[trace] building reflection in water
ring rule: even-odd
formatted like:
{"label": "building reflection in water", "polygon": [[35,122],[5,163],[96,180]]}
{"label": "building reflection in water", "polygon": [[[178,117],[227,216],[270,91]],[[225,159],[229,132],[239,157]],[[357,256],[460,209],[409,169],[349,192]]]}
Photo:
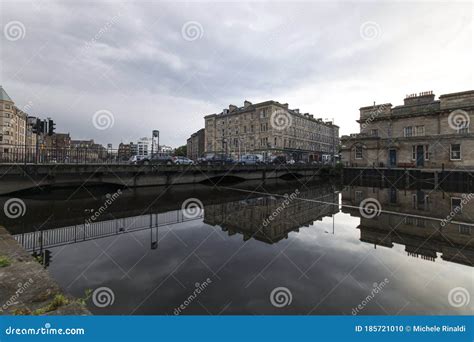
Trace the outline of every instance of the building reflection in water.
{"label": "building reflection in water", "polygon": [[[392,248],[395,243],[404,245],[407,255],[435,261],[440,253],[443,260],[462,264],[470,266],[474,266],[474,243],[472,236],[474,225],[474,204],[464,205],[465,200],[471,198],[472,194],[466,193],[425,190],[399,190],[395,188],[384,188],[361,186],[346,186],[342,192],[342,211],[356,217],[360,217],[360,240],[374,245]],[[381,204],[382,212],[373,218],[365,218],[357,208],[363,200],[368,198],[375,199]]]}
{"label": "building reflection in water", "polygon": [[[199,188],[199,192],[190,194],[189,191],[175,192],[159,201],[145,213],[141,213],[146,203],[157,196],[153,193],[146,197],[146,190],[138,194],[125,194],[96,222],[85,224],[86,215],[79,200],[74,207],[75,211],[64,214],[64,207],[60,202],[46,213],[54,212],[53,218],[47,220],[42,229],[38,229],[33,224],[37,218],[35,210],[39,213],[48,211],[39,204],[32,203],[27,207],[33,213],[23,225],[28,226],[30,230],[21,230],[19,225],[14,236],[23,246],[47,266],[55,259],[50,250],[55,247],[150,229],[149,249],[154,250],[159,249],[160,227],[196,221],[221,229],[230,235],[241,234],[244,241],[252,239],[271,244],[287,238],[291,232],[298,232],[300,228],[309,226],[325,217],[335,217],[340,210],[360,219],[360,241],[374,245],[392,248],[396,244],[404,245],[408,255],[434,261],[439,257],[444,260],[470,266],[474,266],[474,242],[472,238],[474,226],[474,205],[462,203],[468,194],[453,192],[414,189],[408,190],[355,185],[347,186],[342,190],[342,206],[339,202],[340,193],[332,185],[313,184],[307,188],[301,190],[282,210],[283,204],[296,188],[275,187],[267,190],[272,196],[251,192],[225,191],[221,190],[217,193]],[[187,218],[181,209],[181,203],[191,195],[199,197],[204,205],[204,213],[197,217]],[[382,213],[371,219],[363,217],[358,207],[363,200],[371,197],[381,203]],[[98,207],[98,203],[85,203],[84,207]]]}
{"label": "building reflection in water", "polygon": [[[205,206],[204,222],[212,226],[218,226],[229,235],[242,234],[244,242],[251,238],[271,244],[287,238],[290,232],[298,232],[301,227],[309,227],[315,221],[321,220],[325,217],[332,216],[339,212],[338,200],[339,194],[330,186],[315,188],[304,191],[298,191],[297,196],[293,197],[294,193],[283,196],[265,196],[226,203]],[[274,217],[273,221],[268,219]]]}

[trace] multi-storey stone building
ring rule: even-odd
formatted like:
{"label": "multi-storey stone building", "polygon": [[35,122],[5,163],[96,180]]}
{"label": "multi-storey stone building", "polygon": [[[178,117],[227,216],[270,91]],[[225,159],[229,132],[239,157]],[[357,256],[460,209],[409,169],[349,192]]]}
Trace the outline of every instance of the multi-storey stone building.
{"label": "multi-storey stone building", "polygon": [[2,87],[0,85],[0,153],[5,154],[14,153],[20,146],[24,146],[26,142],[27,126],[27,114],[15,106],[13,101]]}
{"label": "multi-storey stone building", "polygon": [[190,138],[187,139],[187,157],[190,159],[195,160],[202,156],[204,152],[205,148],[205,129],[201,129],[196,132],[192,134]]}
{"label": "multi-storey stone building", "polygon": [[403,105],[394,107],[389,103],[360,108],[360,117],[357,121],[360,125],[360,133],[341,137],[341,160],[345,166],[364,167],[370,166],[385,167],[465,168],[474,166],[474,135],[472,131],[472,122],[474,118],[474,91],[467,91],[442,95],[435,101],[435,95],[431,92],[409,95],[405,99]]}
{"label": "multi-storey stone building", "polygon": [[269,101],[253,104],[246,100],[241,108],[231,104],[220,113],[205,116],[205,152],[231,155],[237,157],[246,153],[252,153],[261,154],[267,157],[284,154],[296,160],[320,160],[336,153],[336,147],[339,143],[339,127],[332,122],[325,122],[308,113],[300,113],[298,109],[289,109],[288,104],[284,104],[274,101]]}

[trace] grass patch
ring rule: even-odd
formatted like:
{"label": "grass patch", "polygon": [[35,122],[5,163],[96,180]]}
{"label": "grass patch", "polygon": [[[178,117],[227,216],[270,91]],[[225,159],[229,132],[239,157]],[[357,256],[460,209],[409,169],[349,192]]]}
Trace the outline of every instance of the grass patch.
{"label": "grass patch", "polygon": [[11,261],[8,257],[4,256],[0,256],[0,267],[6,267],[11,265]]}
{"label": "grass patch", "polygon": [[69,304],[69,300],[62,294],[57,294],[53,299],[47,306],[37,309],[33,312],[33,315],[43,315],[46,313],[56,310],[61,307],[66,305]]}

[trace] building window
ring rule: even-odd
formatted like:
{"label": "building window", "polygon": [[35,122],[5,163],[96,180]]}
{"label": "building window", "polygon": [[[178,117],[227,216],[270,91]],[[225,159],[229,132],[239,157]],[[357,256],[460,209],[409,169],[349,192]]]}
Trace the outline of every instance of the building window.
{"label": "building window", "polygon": [[460,224],[459,227],[459,233],[463,235],[471,235],[471,226],[466,225],[462,224]]}
{"label": "building window", "polygon": [[405,127],[404,130],[404,136],[407,137],[412,137],[413,135],[413,127],[409,126],[411,127]]}
{"label": "building window", "polygon": [[462,213],[462,202],[461,198],[452,197],[451,200],[451,209],[452,213],[456,214],[458,213]]}
{"label": "building window", "polygon": [[363,158],[362,147],[361,145],[357,145],[359,146],[355,146],[355,159],[361,159]]}
{"label": "building window", "polygon": [[371,131],[371,135],[374,136],[378,136],[378,129],[372,129]]}
{"label": "building window", "polygon": [[450,159],[453,160],[461,160],[461,145],[459,144],[451,144],[450,147]]}
{"label": "building window", "polygon": [[425,145],[425,151],[424,149],[425,153],[425,160],[428,161],[429,159],[429,145]]}
{"label": "building window", "polygon": [[424,126],[416,126],[416,136],[424,136],[425,134],[424,130]]}
{"label": "building window", "polygon": [[355,200],[358,202],[362,201],[363,197],[363,192],[361,191],[355,191]]}

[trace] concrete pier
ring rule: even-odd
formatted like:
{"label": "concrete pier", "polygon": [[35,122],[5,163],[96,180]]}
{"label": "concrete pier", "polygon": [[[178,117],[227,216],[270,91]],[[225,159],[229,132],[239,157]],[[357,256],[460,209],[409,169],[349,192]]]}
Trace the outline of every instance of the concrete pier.
{"label": "concrete pier", "polygon": [[0,315],[90,315],[90,313],[81,301],[65,293],[52,278],[39,262],[27,253],[10,234],[5,228],[0,226]]}

